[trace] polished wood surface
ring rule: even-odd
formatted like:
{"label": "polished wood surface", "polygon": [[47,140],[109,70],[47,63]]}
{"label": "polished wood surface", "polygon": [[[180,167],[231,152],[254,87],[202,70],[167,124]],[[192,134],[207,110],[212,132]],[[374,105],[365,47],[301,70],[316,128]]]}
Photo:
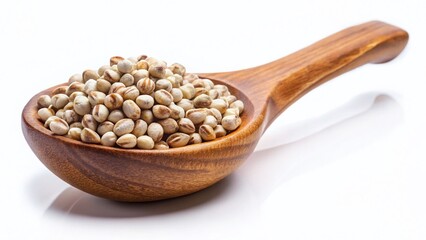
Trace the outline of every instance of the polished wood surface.
{"label": "polished wood surface", "polygon": [[198,74],[201,76],[229,86],[232,92],[245,102],[245,110],[242,116],[242,124],[237,130],[226,136],[210,142],[178,148],[163,150],[122,149],[84,143],[53,134],[43,126],[37,115],[37,99],[40,95],[50,93],[56,86],[41,92],[33,97],[25,107],[22,113],[22,130],[29,145],[39,159],[54,173],[65,181],[79,189],[100,197],[121,201],[141,202],[165,199],[189,194],[210,186],[233,172],[251,154],[263,132],[281,112],[305,94],[326,81],[354,68],[367,63],[381,63],[391,60],[402,51],[408,40],[408,35],[404,30],[382,22],[373,21],[346,29],[288,56],[258,67],[232,72]]}

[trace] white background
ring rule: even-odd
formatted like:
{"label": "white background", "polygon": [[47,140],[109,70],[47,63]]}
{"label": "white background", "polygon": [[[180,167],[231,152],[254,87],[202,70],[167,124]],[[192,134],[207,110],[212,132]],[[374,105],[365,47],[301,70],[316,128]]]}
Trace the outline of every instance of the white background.
{"label": "white background", "polygon": [[[1,129],[0,190],[0,239],[376,239],[426,239],[426,158],[425,147],[426,123],[424,90],[425,86],[426,4],[422,0],[383,1],[222,1],[30,1],[14,0],[1,3],[0,9]],[[230,71],[254,66],[277,59],[346,27],[375,19],[385,21],[406,29],[410,34],[410,41],[405,51],[394,61],[385,64],[364,66],[323,85],[301,99],[277,119],[263,136],[255,152],[242,167],[227,179],[200,193],[172,200],[145,204],[123,204],[96,198],[71,187],[49,172],[34,155],[24,140],[20,126],[20,112],[31,96],[46,88],[66,81],[71,74],[108,63],[109,57],[114,55],[133,56],[148,54],[167,61],[184,63],[191,72]]]}

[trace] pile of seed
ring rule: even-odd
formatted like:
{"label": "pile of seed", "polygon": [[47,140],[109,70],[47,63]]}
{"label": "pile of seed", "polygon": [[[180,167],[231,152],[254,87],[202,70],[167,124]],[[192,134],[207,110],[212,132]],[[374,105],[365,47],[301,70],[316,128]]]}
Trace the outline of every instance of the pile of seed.
{"label": "pile of seed", "polygon": [[241,123],[240,115],[244,108],[243,102],[230,93],[225,85],[215,85],[210,79],[201,79],[197,75],[186,73],[185,67],[177,63],[167,66],[166,62],[142,55],[137,58],[126,58],[115,56],[110,59],[110,65],[101,66],[98,70],[86,70],[82,73],[72,75],[68,82],[68,86],[62,86],[55,89],[51,95],[41,95],[38,100],[38,115],[43,122],[45,127],[49,128],[54,134],[61,135],[87,143],[100,144],[107,146],[117,146],[122,148],[165,149],[200,143],[204,141],[210,141],[223,136],[239,127]]}

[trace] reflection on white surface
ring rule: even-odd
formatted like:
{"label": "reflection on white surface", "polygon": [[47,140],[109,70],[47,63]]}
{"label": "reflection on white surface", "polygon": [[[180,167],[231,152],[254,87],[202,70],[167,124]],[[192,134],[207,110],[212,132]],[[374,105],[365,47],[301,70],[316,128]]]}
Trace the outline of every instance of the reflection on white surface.
{"label": "reflection on white surface", "polygon": [[[64,189],[62,184],[50,184],[51,189],[55,188],[60,193],[45,210],[42,227],[44,231],[41,237],[65,233],[72,235],[73,231],[83,231],[88,237],[95,236],[101,231],[104,237],[110,233],[112,238],[143,236],[147,237],[168,238],[178,231],[182,237],[185,232],[194,235],[204,235],[203,239],[232,238],[259,239],[265,234],[257,226],[264,223],[262,208],[279,189],[287,185],[294,179],[345,158],[345,156],[361,149],[385,137],[402,121],[402,112],[400,107],[390,96],[374,93],[360,96],[339,108],[311,121],[307,120],[295,125],[285,127],[279,130],[274,125],[277,136],[285,136],[287,131],[292,131],[291,138],[283,138],[265,135],[266,142],[271,141],[275,143],[271,148],[261,146],[247,161],[243,166],[228,178],[209,188],[191,195],[174,199],[148,203],[119,203],[98,198],[70,187]],[[268,213],[281,218],[287,210],[283,207]],[[46,197],[45,193],[35,190],[30,193],[35,200]],[[278,225],[271,224],[269,228],[275,234],[280,231]]]}

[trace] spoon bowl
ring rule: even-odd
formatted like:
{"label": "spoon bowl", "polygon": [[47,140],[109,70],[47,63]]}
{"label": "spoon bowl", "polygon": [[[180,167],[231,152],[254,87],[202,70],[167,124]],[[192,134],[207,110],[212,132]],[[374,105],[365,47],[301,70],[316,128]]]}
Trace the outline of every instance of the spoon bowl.
{"label": "spoon bowl", "polygon": [[85,143],[54,134],[44,127],[37,114],[37,100],[40,95],[49,94],[56,86],[38,93],[27,103],[22,113],[22,130],[29,145],[39,159],[56,175],[73,186],[96,196],[121,201],[138,202],[160,200],[189,194],[205,188],[226,177],[239,167],[252,152],[263,133],[278,115],[303,95],[323,83],[343,73],[366,63],[381,63],[391,60],[402,51],[408,40],[408,34],[400,28],[378,21],[373,21],[349,28],[335,34],[293,54],[270,63],[249,69],[231,72],[199,74],[200,77],[211,79],[214,83],[227,85],[231,92],[244,102],[245,108],[242,117],[242,124],[236,131],[210,142],[163,150],[123,149]]}

